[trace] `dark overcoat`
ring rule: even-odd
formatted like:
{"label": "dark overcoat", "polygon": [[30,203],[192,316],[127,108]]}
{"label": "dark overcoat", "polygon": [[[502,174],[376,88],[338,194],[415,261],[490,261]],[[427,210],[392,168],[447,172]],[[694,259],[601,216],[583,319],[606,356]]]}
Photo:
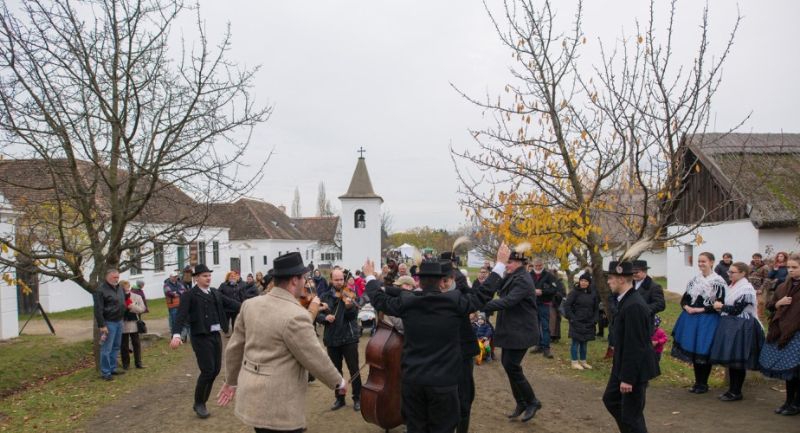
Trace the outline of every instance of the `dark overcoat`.
{"label": "dark overcoat", "polygon": [[644,383],[658,376],[660,371],[655,352],[652,346],[651,337],[654,325],[648,306],[637,290],[629,290],[619,302],[613,329],[615,348],[611,374],[620,381],[630,384],[639,384]]}
{"label": "dark overcoat", "polygon": [[498,311],[493,342],[496,347],[511,349],[524,349],[538,345],[539,341],[539,329],[535,290],[533,280],[530,274],[521,267],[516,271],[502,277],[495,272],[491,273],[480,287],[480,291],[490,296],[497,292],[498,297],[486,303],[484,311]]}
{"label": "dark overcoat", "polygon": [[598,315],[599,305],[599,300],[594,290],[590,286],[585,290],[575,286],[570,292],[564,304],[564,315],[569,322],[569,337],[574,340],[582,342],[590,341],[595,339],[595,326]]}

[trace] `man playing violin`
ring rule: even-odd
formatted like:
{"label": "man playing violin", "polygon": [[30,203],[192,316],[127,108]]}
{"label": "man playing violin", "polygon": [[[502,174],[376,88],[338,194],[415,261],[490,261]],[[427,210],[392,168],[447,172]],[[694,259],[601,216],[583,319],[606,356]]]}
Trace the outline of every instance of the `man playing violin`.
{"label": "man playing violin", "polygon": [[[324,326],[323,341],[326,347],[329,357],[341,375],[342,372],[342,360],[346,362],[352,382],[353,409],[360,412],[360,397],[361,381],[359,371],[359,359],[358,346],[360,334],[357,320],[358,310],[355,300],[355,294],[346,288],[344,273],[340,270],[334,270],[331,274],[331,282],[333,290],[323,295],[322,302],[328,306],[327,311],[320,312],[315,319]],[[337,410],[345,406],[345,396],[337,393],[331,410]]]}

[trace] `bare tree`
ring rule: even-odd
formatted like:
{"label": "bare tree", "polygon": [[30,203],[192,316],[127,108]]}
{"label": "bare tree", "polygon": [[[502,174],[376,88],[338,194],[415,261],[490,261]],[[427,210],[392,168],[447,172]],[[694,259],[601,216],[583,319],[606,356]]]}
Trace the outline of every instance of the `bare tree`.
{"label": "bare tree", "polygon": [[327,199],[325,183],[321,181],[318,188],[317,207],[317,216],[323,217],[328,216],[333,216],[334,214],[330,200]]}
{"label": "bare tree", "polygon": [[[0,6],[0,126],[3,131],[2,151],[5,159],[0,165],[0,188],[22,215],[16,241],[2,239],[3,246],[13,250],[16,259],[0,259],[3,265],[64,280],[70,280],[92,293],[102,281],[106,268],[144,267],[142,258],[162,256],[164,244],[188,244],[208,223],[210,203],[246,194],[261,177],[243,177],[243,156],[248,149],[250,130],[268,118],[271,108],[257,106],[250,92],[255,69],[242,69],[226,57],[231,46],[229,30],[216,45],[209,42],[197,8],[185,6],[181,1],[156,0],[58,1],[24,0],[19,7]],[[186,13],[195,14],[198,37],[190,49],[170,50],[168,41],[174,24]],[[253,169],[260,174],[266,161],[260,161]]]}
{"label": "bare tree", "polygon": [[294,195],[291,210],[291,218],[298,218],[302,217],[300,198],[299,190],[297,186],[294,191]]}
{"label": "bare tree", "polygon": [[389,235],[393,228],[393,222],[394,222],[392,213],[387,209],[386,209],[381,212],[380,220],[381,226],[381,249],[384,250],[389,247]]}
{"label": "bare tree", "polygon": [[[601,216],[618,215],[631,235],[629,255],[634,256],[655,239],[664,239],[687,168],[680,139],[705,130],[712,97],[719,86],[721,66],[726,59],[739,23],[738,19],[722,54],[714,58],[708,50],[707,10],[703,15],[699,48],[688,71],[675,64],[671,47],[676,7],[672,1],[663,46],[656,37],[655,5],[652,1],[647,34],[625,38],[620,51],[607,52],[601,43],[602,67],[584,68],[578,63],[588,41],[583,32],[583,4],[580,0],[570,21],[558,20],[551,1],[506,0],[499,16],[485,6],[502,44],[509,48],[515,60],[510,81],[500,96],[477,99],[458,91],[468,100],[494,116],[494,126],[472,131],[477,147],[451,151],[461,185],[461,205],[483,225],[511,242],[529,241],[535,252],[559,257],[565,267],[571,254],[582,268],[589,265],[602,290],[607,291],[602,278],[603,252],[609,241],[601,223]],[[630,196],[627,200],[620,199],[622,192]],[[629,52],[630,43],[637,47]]]}

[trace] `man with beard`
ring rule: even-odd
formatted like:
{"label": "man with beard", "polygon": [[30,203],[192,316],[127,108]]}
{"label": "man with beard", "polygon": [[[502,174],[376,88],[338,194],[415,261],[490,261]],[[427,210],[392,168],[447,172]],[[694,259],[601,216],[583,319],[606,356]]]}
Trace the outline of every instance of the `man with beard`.
{"label": "man with beard", "polygon": [[527,260],[523,251],[512,251],[503,243],[498,250],[496,264],[492,272],[480,287],[480,292],[493,296],[495,292],[500,296],[486,303],[482,311],[498,311],[493,342],[496,347],[502,348],[501,363],[508,377],[516,405],[515,410],[507,417],[514,418],[522,416],[521,421],[526,422],[533,418],[542,405],[536,397],[532,388],[523,371],[521,363],[528,349],[538,343],[539,336],[536,293],[531,275],[525,268]]}
{"label": "man with beard", "polygon": [[531,353],[540,353],[547,358],[553,358],[550,347],[550,310],[552,306],[553,299],[557,292],[558,288],[556,282],[556,277],[544,267],[544,263],[542,259],[536,258],[533,263],[533,270],[530,274],[534,282],[538,316],[539,320],[538,324],[540,335],[538,345],[531,350]]}
{"label": "man with beard", "polygon": [[603,398],[606,408],[613,417],[622,433],[646,433],[647,429],[643,413],[648,382],[660,374],[658,365],[651,341],[654,324],[650,309],[637,290],[633,289],[633,265],[629,262],[610,262],[607,274],[609,287],[619,303],[613,329],[615,344],[611,374]]}
{"label": "man with beard", "polygon": [[[361,383],[359,371],[359,360],[358,345],[360,333],[357,320],[358,310],[353,299],[344,293],[345,284],[344,273],[340,270],[334,270],[331,274],[332,290],[324,294],[321,300],[328,306],[328,310],[317,315],[316,321],[324,326],[323,340],[329,357],[341,375],[342,371],[342,361],[344,360],[348,368],[352,383],[353,399],[353,407],[355,411],[360,411],[360,395]],[[345,396],[336,391],[334,403],[330,409],[334,411],[345,406]]]}
{"label": "man with beard", "polygon": [[[475,389],[473,373],[474,357],[480,353],[477,337],[467,314],[462,318],[459,325],[461,365],[461,373],[458,385],[460,419],[457,429],[457,433],[467,433],[469,428],[471,408],[475,395]],[[449,290],[458,290],[464,292],[470,289],[466,278],[458,267],[458,257],[452,252],[443,252],[440,256],[444,272],[448,274],[446,283]]]}

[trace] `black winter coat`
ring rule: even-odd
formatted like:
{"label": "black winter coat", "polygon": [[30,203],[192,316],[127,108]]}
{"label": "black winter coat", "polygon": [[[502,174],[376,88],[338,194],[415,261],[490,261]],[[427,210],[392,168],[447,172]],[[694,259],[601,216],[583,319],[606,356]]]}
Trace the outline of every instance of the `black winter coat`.
{"label": "black winter coat", "polygon": [[[466,360],[472,358],[480,353],[480,349],[474,329],[469,319],[469,315],[465,315],[462,319],[460,325],[460,346],[462,359]],[[460,271],[457,267],[455,273],[456,290],[459,290],[465,292],[470,290],[467,279]]]}
{"label": "black winter coat", "polygon": [[629,290],[618,304],[618,310],[612,331],[615,342],[615,349],[611,374],[621,381],[630,384],[639,384],[644,383],[658,376],[660,371],[655,352],[652,346],[651,338],[654,328],[654,324],[647,305],[639,293],[635,290]]}
{"label": "black winter coat", "polygon": [[126,310],[125,303],[125,295],[122,287],[118,284],[112,287],[108,282],[104,281],[96,290],[94,294],[94,304],[93,308],[95,318],[98,328],[106,327],[105,321],[109,321],[114,322],[123,320],[123,316]]}
{"label": "black winter coat", "polygon": [[557,277],[546,269],[544,269],[541,274],[538,280],[535,277],[535,271],[530,272],[530,276],[534,285],[534,288],[542,291],[542,294],[536,298],[536,304],[551,303],[558,292]]}
{"label": "black winter coat", "polygon": [[[226,281],[220,285],[219,290],[225,296],[240,303],[242,302],[242,285],[238,283],[234,284],[230,284],[230,282]],[[232,313],[238,311],[226,306],[224,311],[227,313]]]}
{"label": "black winter coat", "polygon": [[[335,296],[335,291],[332,290],[325,293],[320,300],[329,306],[329,310],[318,314],[316,320],[319,323],[324,325],[323,342],[326,347],[336,347],[358,342],[360,336],[359,327],[357,319],[358,311],[355,300],[348,309],[343,300]],[[333,323],[326,322],[325,317],[329,314],[335,315],[335,319]]]}
{"label": "black winter coat", "polygon": [[569,322],[569,337],[580,342],[590,341],[595,339],[595,326],[598,315],[599,307],[599,300],[593,289],[590,287],[585,290],[576,285],[570,292],[564,304],[564,314]]}
{"label": "black winter coat", "polygon": [[207,296],[196,284],[192,289],[182,294],[177,316],[172,331],[173,335],[180,334],[185,325],[190,325],[191,335],[211,334],[211,325],[220,324],[223,332],[228,332],[229,321],[225,319],[225,311],[239,312],[240,303],[226,296],[216,289],[212,288]]}
{"label": "black winter coat", "polygon": [[662,287],[649,276],[647,276],[642,283],[637,291],[638,291],[647,305],[652,318],[658,313],[664,311],[666,307],[664,294]]}
{"label": "black winter coat", "polygon": [[253,283],[247,284],[242,288],[241,293],[241,300],[242,302],[248,299],[258,296],[259,294],[257,286]]}
{"label": "black winter coat", "polygon": [[539,331],[537,307],[533,281],[531,275],[520,267],[516,272],[509,274],[502,278],[493,271],[480,287],[480,291],[488,296],[493,296],[496,291],[499,297],[486,303],[484,311],[498,311],[493,342],[496,347],[511,349],[525,349],[537,345],[539,341]]}
{"label": "black winter coat", "polygon": [[365,287],[374,309],[402,319],[404,326],[404,339],[402,359],[402,381],[406,383],[423,386],[451,386],[458,385],[462,359],[459,355],[460,323],[464,316],[483,307],[483,299],[473,293],[464,293],[459,290],[442,293],[437,289],[417,291],[391,290],[381,291],[381,282],[372,279]]}

